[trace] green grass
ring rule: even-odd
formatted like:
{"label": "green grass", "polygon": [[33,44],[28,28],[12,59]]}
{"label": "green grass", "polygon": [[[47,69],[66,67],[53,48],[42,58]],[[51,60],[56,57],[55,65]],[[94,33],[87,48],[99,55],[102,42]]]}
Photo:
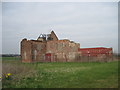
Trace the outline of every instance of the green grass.
{"label": "green grass", "polygon": [[16,57],[2,57],[2,60],[20,60],[20,58]]}
{"label": "green grass", "polygon": [[[7,80],[3,79],[3,88],[117,88],[118,86],[118,62],[116,61],[104,63],[95,62],[87,63],[70,62],[62,63],[26,63],[22,63],[18,60],[3,60],[4,69],[3,67],[4,74],[9,72],[12,73],[12,78],[11,80]],[[9,70],[7,69],[8,67],[9,69]]]}

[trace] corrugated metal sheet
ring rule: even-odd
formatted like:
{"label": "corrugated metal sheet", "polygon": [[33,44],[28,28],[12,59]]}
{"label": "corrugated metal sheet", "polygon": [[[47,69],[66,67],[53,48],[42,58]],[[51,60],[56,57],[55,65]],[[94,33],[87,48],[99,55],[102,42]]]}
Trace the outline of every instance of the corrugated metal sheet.
{"label": "corrugated metal sheet", "polygon": [[112,48],[106,48],[102,47],[99,47],[95,48],[79,48],[78,51],[81,52],[82,56],[97,56],[101,54],[110,55],[112,54]]}

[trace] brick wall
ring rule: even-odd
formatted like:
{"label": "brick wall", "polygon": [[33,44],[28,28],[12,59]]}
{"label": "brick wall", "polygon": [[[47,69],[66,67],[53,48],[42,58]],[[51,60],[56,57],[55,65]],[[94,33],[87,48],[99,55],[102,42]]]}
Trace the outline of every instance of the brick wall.
{"label": "brick wall", "polygon": [[45,60],[46,46],[46,42],[42,42],[35,40],[31,40],[23,39],[21,42],[21,58],[22,62],[41,62]]}
{"label": "brick wall", "polygon": [[31,41],[32,45],[31,49],[32,47],[31,51],[32,50],[31,54],[32,52],[32,61],[35,62],[43,62],[45,60],[46,46],[46,42],[35,41]]}
{"label": "brick wall", "polygon": [[59,40],[57,41],[48,41],[47,44],[47,49],[46,53],[51,53],[52,55],[52,61],[57,62],[69,62],[74,61],[79,58],[76,58],[77,54],[78,56],[78,48],[81,46],[79,44],[72,42],[71,42],[68,40]]}
{"label": "brick wall", "polygon": [[21,58],[22,62],[32,62],[31,59],[31,55],[32,57],[31,52],[31,48],[32,46],[30,41],[26,39],[23,39],[21,42]]}

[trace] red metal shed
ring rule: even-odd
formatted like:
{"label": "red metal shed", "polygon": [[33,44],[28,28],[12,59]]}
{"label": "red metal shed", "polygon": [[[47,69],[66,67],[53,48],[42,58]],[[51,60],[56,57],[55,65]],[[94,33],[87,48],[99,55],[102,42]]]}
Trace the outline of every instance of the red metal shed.
{"label": "red metal shed", "polygon": [[95,48],[79,48],[78,51],[81,52],[82,56],[97,56],[101,54],[107,55],[109,55],[107,56],[112,55],[112,48],[106,48],[102,47],[99,47]]}

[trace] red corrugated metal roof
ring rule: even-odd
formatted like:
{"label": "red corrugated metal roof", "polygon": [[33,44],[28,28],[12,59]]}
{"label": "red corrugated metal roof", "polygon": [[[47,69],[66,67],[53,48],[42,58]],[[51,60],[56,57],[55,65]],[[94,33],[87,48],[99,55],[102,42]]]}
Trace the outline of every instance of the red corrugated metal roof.
{"label": "red corrugated metal roof", "polygon": [[91,49],[108,49],[104,47],[97,47],[95,48],[79,48],[79,50],[85,50],[88,49],[86,50]]}
{"label": "red corrugated metal roof", "polygon": [[92,56],[96,56],[100,54],[103,54],[108,55],[111,50],[112,52],[112,48],[106,48],[102,47],[99,47],[95,48],[79,48],[78,51],[81,52],[82,55],[84,56],[88,56],[88,55]]}
{"label": "red corrugated metal roof", "polygon": [[89,50],[100,49],[98,50],[103,49],[113,49],[111,48],[107,48],[101,47],[98,47],[94,48],[79,48],[78,51],[83,50]]}

